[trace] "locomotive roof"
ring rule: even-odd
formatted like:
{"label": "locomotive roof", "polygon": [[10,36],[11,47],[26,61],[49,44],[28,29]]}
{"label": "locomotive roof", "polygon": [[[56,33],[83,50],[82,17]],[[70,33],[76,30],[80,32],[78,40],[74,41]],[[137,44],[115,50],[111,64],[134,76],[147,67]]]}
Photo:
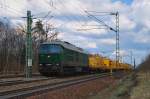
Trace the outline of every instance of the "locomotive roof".
{"label": "locomotive roof", "polygon": [[88,52],[87,52],[81,48],[78,47],[68,42],[64,41],[54,40],[56,41],[52,41],[43,43],[41,44],[57,44],[61,45],[65,48],[76,51],[82,53],[88,54]]}

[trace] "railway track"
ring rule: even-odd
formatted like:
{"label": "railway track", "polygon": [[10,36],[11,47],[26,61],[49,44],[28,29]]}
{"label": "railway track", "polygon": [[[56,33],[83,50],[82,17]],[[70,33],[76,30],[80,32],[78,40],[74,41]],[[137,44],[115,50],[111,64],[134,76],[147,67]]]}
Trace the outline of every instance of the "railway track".
{"label": "railway track", "polygon": [[38,93],[38,94],[42,94],[42,93],[58,89],[73,85],[79,84],[85,82],[101,78],[108,76],[110,76],[110,74],[109,73],[106,73],[102,74],[95,74],[81,77],[77,77],[69,79],[68,78],[66,79],[61,80],[63,79],[60,80],[62,81],[56,82],[50,83],[50,82],[46,84],[39,85],[30,87],[26,87],[14,90],[1,91],[0,94],[0,99],[4,99],[17,98],[17,99],[24,98],[29,96],[33,96],[31,95]]}
{"label": "railway track", "polygon": [[25,84],[29,83],[34,82],[48,80],[53,78],[40,78],[38,79],[31,79],[29,80],[25,79],[15,80],[1,81],[0,82],[0,86],[9,86],[18,84],[22,84],[27,83]]}
{"label": "railway track", "polygon": [[[12,74],[7,75],[1,74],[0,77],[0,79],[6,78],[10,78],[23,77],[26,75],[24,74],[19,74],[15,75],[15,74],[10,75]],[[33,73],[32,76],[40,76],[40,73]]]}

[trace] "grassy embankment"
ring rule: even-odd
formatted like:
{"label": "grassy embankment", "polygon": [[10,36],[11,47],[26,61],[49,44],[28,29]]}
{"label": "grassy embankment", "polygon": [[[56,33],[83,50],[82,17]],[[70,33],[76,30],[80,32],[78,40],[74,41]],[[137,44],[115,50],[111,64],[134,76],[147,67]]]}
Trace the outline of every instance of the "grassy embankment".
{"label": "grassy embankment", "polygon": [[110,85],[109,88],[106,89],[99,93],[95,96],[94,96],[89,99],[150,99],[150,54],[139,66],[136,70],[137,71],[135,71],[119,81],[116,85]]}
{"label": "grassy embankment", "polygon": [[132,74],[130,74],[127,76],[119,80],[119,81],[112,85],[109,85],[108,88],[107,88],[102,91],[98,93],[96,93],[98,94],[89,98],[90,99],[129,99],[130,94],[131,90],[132,87],[135,86],[136,81],[134,76],[135,76],[133,72]]}
{"label": "grassy embankment", "polygon": [[137,86],[135,86],[132,90],[131,94],[130,99],[150,99],[150,54],[139,66],[137,69],[136,73],[137,77],[136,77],[138,84],[137,82]]}

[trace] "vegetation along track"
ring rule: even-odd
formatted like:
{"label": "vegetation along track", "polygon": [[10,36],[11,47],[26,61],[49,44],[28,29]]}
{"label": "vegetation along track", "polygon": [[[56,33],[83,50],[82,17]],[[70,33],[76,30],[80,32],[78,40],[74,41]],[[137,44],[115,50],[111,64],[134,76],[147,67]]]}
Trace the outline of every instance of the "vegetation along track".
{"label": "vegetation along track", "polygon": [[24,98],[30,96],[31,96],[38,93],[39,94],[50,91],[62,88],[73,85],[78,84],[89,81],[105,77],[110,76],[110,73],[104,73],[102,74],[96,74],[88,75],[80,77],[76,77],[69,79],[67,78],[61,81],[57,82],[50,83],[36,86],[31,87],[27,87],[14,90],[9,90],[0,92],[0,99],[1,99],[18,98],[16,99],[20,98]]}

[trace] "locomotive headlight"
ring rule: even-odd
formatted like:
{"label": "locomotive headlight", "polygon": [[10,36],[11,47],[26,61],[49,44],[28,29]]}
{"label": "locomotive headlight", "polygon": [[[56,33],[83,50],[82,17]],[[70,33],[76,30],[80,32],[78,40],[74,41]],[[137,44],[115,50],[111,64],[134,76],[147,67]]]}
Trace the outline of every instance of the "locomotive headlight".
{"label": "locomotive headlight", "polygon": [[41,66],[42,66],[42,64],[38,64]]}
{"label": "locomotive headlight", "polygon": [[58,66],[60,64],[55,64]]}
{"label": "locomotive headlight", "polygon": [[49,55],[46,57],[50,58],[52,56]]}

